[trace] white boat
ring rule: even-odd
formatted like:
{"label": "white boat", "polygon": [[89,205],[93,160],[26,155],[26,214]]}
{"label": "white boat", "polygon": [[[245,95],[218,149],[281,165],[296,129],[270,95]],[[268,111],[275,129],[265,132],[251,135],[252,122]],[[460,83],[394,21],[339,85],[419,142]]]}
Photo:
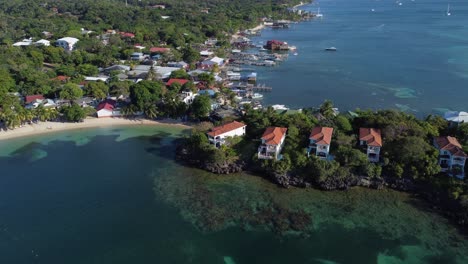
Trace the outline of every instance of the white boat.
{"label": "white boat", "polygon": [[275,110],[288,110],[290,109],[285,106],[286,105],[281,105],[277,104],[278,105],[272,105],[271,107]]}
{"label": "white boat", "polygon": [[296,56],[298,55],[298,54],[297,52],[292,55]]}
{"label": "white boat", "polygon": [[371,9],[372,12],[375,12],[375,9]]}
{"label": "white boat", "polygon": [[294,51],[297,49],[296,46],[289,46],[289,50]]}
{"label": "white boat", "polygon": [[323,18],[323,14],[320,13],[320,7],[319,7],[316,14],[315,13],[315,17],[319,18]]}
{"label": "white boat", "polygon": [[401,6],[404,4],[400,2],[399,1],[398,5]]}
{"label": "white boat", "polygon": [[263,97],[263,95],[259,93],[254,93],[251,98],[254,99],[262,99]]}
{"label": "white boat", "polygon": [[262,47],[259,48],[260,51],[267,51],[267,49],[262,46]]}
{"label": "white boat", "polygon": [[450,4],[448,4],[447,11],[446,15],[449,16],[451,16],[450,8]]}
{"label": "white boat", "polygon": [[335,47],[328,47],[330,48],[326,48],[325,51],[337,51],[337,48]]}

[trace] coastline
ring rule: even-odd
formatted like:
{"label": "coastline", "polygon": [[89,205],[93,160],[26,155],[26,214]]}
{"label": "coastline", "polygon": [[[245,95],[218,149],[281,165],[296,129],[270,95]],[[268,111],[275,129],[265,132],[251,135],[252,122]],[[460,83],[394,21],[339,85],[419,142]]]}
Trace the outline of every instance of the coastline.
{"label": "coastline", "polygon": [[148,125],[159,126],[163,125],[170,126],[175,126],[183,128],[190,128],[189,125],[174,120],[160,121],[151,120],[139,118],[100,118],[102,119],[94,118],[87,118],[82,122],[78,123],[56,122],[41,122],[34,124],[30,124],[11,130],[0,130],[0,141],[9,139],[25,137],[62,131],[86,129],[100,127],[121,126],[144,125]]}

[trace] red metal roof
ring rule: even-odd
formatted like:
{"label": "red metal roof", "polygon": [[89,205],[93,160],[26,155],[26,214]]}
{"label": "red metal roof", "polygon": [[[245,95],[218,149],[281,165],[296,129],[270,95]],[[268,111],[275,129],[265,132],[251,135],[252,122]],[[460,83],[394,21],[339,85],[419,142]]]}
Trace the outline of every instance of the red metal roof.
{"label": "red metal roof", "polygon": [[115,108],[116,101],[108,99],[99,103],[96,109],[96,111],[98,111],[104,109],[111,111]]}
{"label": "red metal roof", "polygon": [[382,147],[383,144],[382,143],[381,133],[380,129],[370,128],[360,128],[359,139],[361,141],[366,141],[368,146],[375,146]]}
{"label": "red metal roof", "polygon": [[44,100],[45,99],[43,95],[29,95],[31,96],[26,96],[25,99],[25,103],[27,104],[32,102],[37,99],[42,100]]}
{"label": "red metal roof", "polygon": [[265,144],[272,145],[279,145],[281,142],[281,140],[286,133],[287,132],[287,128],[279,127],[268,127],[265,131],[262,136],[262,139],[265,140]]}
{"label": "red metal roof", "polygon": [[155,53],[162,53],[170,51],[170,49],[169,48],[161,47],[151,47],[150,50],[150,52]]}
{"label": "red metal roof", "polygon": [[227,123],[221,126],[216,127],[212,128],[210,132],[207,133],[208,135],[213,137],[218,136],[223,134],[234,130],[246,126],[244,123],[233,121],[234,122]]}
{"label": "red metal roof", "polygon": [[133,38],[135,37],[135,34],[127,32],[119,32],[119,33],[122,37],[126,37]]}
{"label": "red metal roof", "polygon": [[436,143],[439,148],[440,149],[449,151],[453,156],[464,157],[468,157],[468,155],[467,154],[463,152],[461,144],[458,141],[455,137],[448,136],[446,137],[436,137],[435,139]]}
{"label": "red metal roof", "polygon": [[174,79],[169,79],[167,83],[166,82],[166,86],[170,86],[174,83],[178,83],[182,85],[183,85],[189,81],[189,80],[184,79],[180,79],[172,78]]}
{"label": "red metal roof", "polygon": [[57,77],[53,78],[53,80],[61,81],[63,81],[61,82],[66,81],[70,79],[70,77],[62,75],[58,75]]}
{"label": "red metal roof", "polygon": [[334,128],[328,127],[314,127],[312,131],[309,138],[312,139],[316,140],[316,144],[325,145],[330,145],[332,137],[333,129]]}

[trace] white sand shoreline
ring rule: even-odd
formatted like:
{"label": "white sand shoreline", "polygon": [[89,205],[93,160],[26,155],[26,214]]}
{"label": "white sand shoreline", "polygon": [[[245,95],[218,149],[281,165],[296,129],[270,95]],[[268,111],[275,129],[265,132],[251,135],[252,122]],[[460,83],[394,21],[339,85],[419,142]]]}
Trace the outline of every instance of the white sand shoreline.
{"label": "white sand shoreline", "polygon": [[129,119],[125,118],[87,118],[82,122],[78,123],[58,122],[40,122],[35,124],[27,125],[11,130],[0,130],[0,141],[9,139],[32,136],[37,135],[70,130],[77,130],[93,128],[117,126],[145,125],[164,126],[175,126],[188,129],[191,126],[180,122],[169,120],[171,121],[158,121],[136,118]]}

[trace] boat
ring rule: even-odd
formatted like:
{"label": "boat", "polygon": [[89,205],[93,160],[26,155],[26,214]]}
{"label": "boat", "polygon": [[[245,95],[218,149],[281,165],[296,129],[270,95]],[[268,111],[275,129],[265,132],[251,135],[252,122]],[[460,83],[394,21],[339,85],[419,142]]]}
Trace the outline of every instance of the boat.
{"label": "boat", "polygon": [[255,93],[250,97],[253,99],[262,99],[263,97],[263,95],[259,93]]}
{"label": "boat", "polygon": [[404,4],[400,2],[399,1],[398,5],[401,6]]}
{"label": "boat", "polygon": [[448,4],[447,11],[446,15],[449,16],[451,15],[450,8],[450,4]]}
{"label": "boat", "polygon": [[319,18],[323,18],[323,14],[320,13],[320,7],[319,7],[316,14],[315,13],[315,17]]}
{"label": "boat", "polygon": [[297,52],[292,55],[296,56],[298,55],[298,54]]}
{"label": "boat", "polygon": [[262,47],[259,48],[260,51],[267,51],[267,49],[262,46]]}
{"label": "boat", "polygon": [[375,9],[371,9],[372,12],[375,12]]}
{"label": "boat", "polygon": [[289,50],[294,51],[297,49],[296,46],[289,46]]}
{"label": "boat", "polygon": [[289,110],[289,108],[288,108],[284,105],[277,104],[275,105],[270,106],[275,110]]}
{"label": "boat", "polygon": [[335,47],[328,47],[330,48],[326,48],[325,51],[337,51],[337,48]]}

